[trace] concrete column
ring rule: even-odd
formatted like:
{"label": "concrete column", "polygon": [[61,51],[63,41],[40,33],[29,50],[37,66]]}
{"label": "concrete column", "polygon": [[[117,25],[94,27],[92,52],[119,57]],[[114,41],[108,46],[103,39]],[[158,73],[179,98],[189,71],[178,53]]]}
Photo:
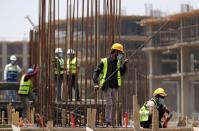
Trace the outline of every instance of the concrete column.
{"label": "concrete column", "polygon": [[151,98],[154,87],[155,88],[156,88],[160,85],[160,81],[159,80],[155,80],[152,78],[150,78],[154,76],[152,75],[160,75],[161,73],[161,52],[148,52],[149,58],[149,77],[150,75],[149,84],[149,95]]}
{"label": "concrete column", "polygon": [[180,106],[181,108],[180,104],[181,105],[180,97],[181,99],[180,95],[181,97],[180,93],[181,95],[180,91],[180,87],[181,83],[180,85],[181,81],[178,80],[177,83],[177,109],[178,117],[179,119],[179,115],[181,111],[180,108],[181,110]]}
{"label": "concrete column", "polygon": [[191,98],[192,94],[191,95],[191,90],[188,78],[186,78],[183,74],[183,73],[188,72],[192,71],[191,70],[191,66],[190,68],[191,63],[190,58],[190,50],[188,49],[184,49],[186,48],[181,47],[180,51],[181,59],[181,112],[182,116],[190,115],[191,100],[190,102]]}
{"label": "concrete column", "polygon": [[[144,33],[150,37],[152,37],[152,33],[153,29],[152,31],[152,26],[149,26],[145,27],[146,32],[145,30],[146,33]],[[152,44],[152,40],[151,38],[148,42],[147,40],[147,45],[150,46],[154,45]]]}
{"label": "concrete column", "polygon": [[182,76],[181,83],[182,84],[181,87],[182,87],[181,92],[181,107],[182,115],[185,116],[190,116],[192,111],[193,111],[193,88],[191,88],[191,84],[189,80],[187,78],[183,77]]}

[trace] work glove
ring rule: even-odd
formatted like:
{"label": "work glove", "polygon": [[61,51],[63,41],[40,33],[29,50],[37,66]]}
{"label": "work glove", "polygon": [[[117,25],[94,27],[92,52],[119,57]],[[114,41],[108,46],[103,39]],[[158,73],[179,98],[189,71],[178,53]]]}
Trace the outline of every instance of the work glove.
{"label": "work glove", "polygon": [[124,59],[124,64],[128,63],[129,61],[129,59],[127,58]]}

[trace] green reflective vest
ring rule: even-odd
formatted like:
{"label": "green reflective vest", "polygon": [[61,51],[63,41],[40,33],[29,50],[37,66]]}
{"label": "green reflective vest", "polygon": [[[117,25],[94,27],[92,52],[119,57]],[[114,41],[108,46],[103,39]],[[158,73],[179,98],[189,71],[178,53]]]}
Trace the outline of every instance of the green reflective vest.
{"label": "green reflective vest", "polygon": [[[149,120],[149,116],[150,112],[149,113],[149,109],[146,105],[147,103],[146,101],[139,111],[140,117],[140,122],[148,121]],[[150,99],[155,103],[155,106],[157,104],[156,100],[154,98]]]}
{"label": "green reflective vest", "polygon": [[56,63],[57,61],[55,68],[55,74],[63,74],[64,72],[64,59],[62,58],[57,58],[56,56]]}
{"label": "green reflective vest", "polygon": [[67,62],[67,74],[71,74],[69,73],[74,74],[76,74],[76,57],[71,60],[68,59]]}
{"label": "green reflective vest", "polygon": [[18,94],[27,95],[31,92],[32,92],[32,81],[30,78],[28,81],[24,81],[25,75],[23,75],[20,82],[20,86],[18,92]]}
{"label": "green reflective vest", "polygon": [[[100,74],[100,87],[102,87],[103,86],[106,79],[107,71],[108,63],[108,59],[107,58],[103,58],[102,60],[101,58],[101,62],[103,62],[103,66],[104,64],[102,72]],[[120,87],[122,83],[121,78],[121,74],[119,69],[117,73],[118,86]],[[118,60],[117,67],[120,68],[120,63]]]}

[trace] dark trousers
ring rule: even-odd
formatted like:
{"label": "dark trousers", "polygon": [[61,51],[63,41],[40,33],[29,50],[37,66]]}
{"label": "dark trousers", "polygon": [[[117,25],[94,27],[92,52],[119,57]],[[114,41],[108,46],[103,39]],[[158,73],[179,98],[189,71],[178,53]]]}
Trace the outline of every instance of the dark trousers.
{"label": "dark trousers", "polygon": [[30,100],[34,102],[38,101],[37,100],[37,98],[35,94],[34,93],[30,93],[27,95],[19,95],[21,101],[22,111],[22,115],[21,116],[23,119],[26,118],[26,114],[28,106]]}
{"label": "dark trousers", "polygon": [[[146,128],[152,128],[152,117],[150,120],[142,122],[140,122],[141,127]],[[161,124],[161,121],[159,121],[159,128],[163,128]]]}
{"label": "dark trousers", "polygon": [[145,122],[140,122],[141,127],[146,128],[151,128],[151,121],[143,121]]}
{"label": "dark trousers", "polygon": [[59,74],[61,75],[55,75],[55,79],[56,91],[56,98],[59,100],[61,100],[61,90],[63,79],[63,74]]}
{"label": "dark trousers", "polygon": [[72,100],[73,93],[72,89],[73,90],[75,91],[75,98],[77,101],[80,97],[79,94],[78,83],[76,81],[76,75],[74,74],[70,74],[72,75],[67,75],[67,77],[68,91],[69,99]]}

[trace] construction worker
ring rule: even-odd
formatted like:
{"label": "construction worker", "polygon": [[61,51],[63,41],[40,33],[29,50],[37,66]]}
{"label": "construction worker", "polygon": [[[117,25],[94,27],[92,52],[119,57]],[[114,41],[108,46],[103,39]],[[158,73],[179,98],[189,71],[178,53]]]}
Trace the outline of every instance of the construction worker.
{"label": "construction worker", "polygon": [[21,68],[20,68],[18,64],[17,66],[17,57],[15,55],[11,55],[10,58],[10,63],[5,66],[4,73],[4,80],[10,82],[16,82],[18,79],[19,73],[21,72]]}
{"label": "construction worker", "polygon": [[63,60],[64,55],[63,50],[60,48],[56,48],[55,51],[55,64],[54,62],[55,66],[55,73],[54,71],[55,75],[56,91],[56,100],[61,100],[61,88],[63,80],[64,68],[64,58]]}
{"label": "construction worker", "polygon": [[76,82],[77,76],[76,78],[77,74],[77,58],[75,56],[75,51],[72,49],[68,49],[67,52],[67,76],[68,88],[69,98],[71,101],[74,95],[74,98],[77,100],[79,100],[79,94],[78,83]]}
{"label": "construction worker", "polygon": [[37,101],[36,95],[33,93],[32,89],[33,87],[31,78],[38,74],[39,68],[40,67],[36,66],[33,68],[28,68],[25,74],[23,75],[22,76],[20,82],[20,88],[19,86],[18,94],[20,97],[21,102],[22,106],[22,116],[21,114],[22,119],[25,119],[26,117],[26,113],[28,105],[29,100],[32,100],[33,102]]}
{"label": "construction worker", "polygon": [[157,109],[159,112],[159,127],[162,128],[161,121],[161,120],[163,117],[165,113],[165,112],[169,114],[169,111],[166,106],[164,102],[164,98],[168,95],[164,92],[166,91],[162,88],[158,88],[154,91],[153,96],[149,101],[148,101],[144,103],[144,104],[141,108],[139,112],[140,114],[140,121],[141,127],[146,128],[151,128],[152,118],[152,109],[153,107],[157,108]]}
{"label": "construction worker", "polygon": [[[105,114],[105,122],[107,126],[114,126],[115,124],[115,118],[117,106],[117,102],[118,88],[121,87],[122,83],[121,75],[122,76],[125,74],[126,70],[126,64],[128,61],[128,59],[124,58],[124,50],[123,45],[119,43],[116,43],[112,45],[111,49],[110,56],[105,58],[102,58],[100,63],[95,70],[93,76],[94,86],[97,91],[100,87],[102,89],[106,101]],[[98,81],[98,77],[100,77],[100,80],[98,84]]]}
{"label": "construction worker", "polygon": [[[4,73],[4,80],[8,82],[17,82],[19,78],[18,78],[21,71],[21,69],[17,63],[17,57],[15,55],[11,55],[10,58],[10,63],[5,66]],[[13,100],[14,102],[17,98],[17,91],[13,90],[9,90],[7,91],[1,91],[2,94],[3,92],[5,96],[6,94],[6,99],[9,100]]]}

